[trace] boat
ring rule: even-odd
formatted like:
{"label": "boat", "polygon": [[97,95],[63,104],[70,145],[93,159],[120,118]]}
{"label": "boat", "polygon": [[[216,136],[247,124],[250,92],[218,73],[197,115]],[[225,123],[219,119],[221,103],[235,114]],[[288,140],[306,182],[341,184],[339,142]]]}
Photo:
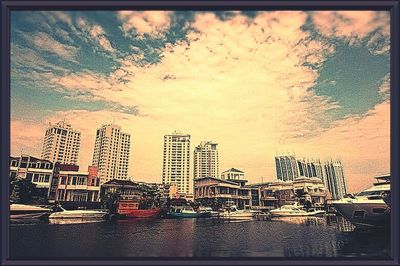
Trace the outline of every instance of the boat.
{"label": "boat", "polygon": [[57,210],[49,215],[49,219],[85,219],[100,220],[105,218],[108,214],[108,212],[103,210],[68,210],[64,209],[61,205],[56,207]]}
{"label": "boat", "polygon": [[332,204],[341,215],[356,226],[363,227],[385,227],[389,228],[390,224],[390,195],[390,174],[375,176],[376,181],[373,186],[355,195],[351,194],[347,194],[344,198],[332,202]]}
{"label": "boat", "polygon": [[326,212],[322,210],[318,210],[312,209],[306,210],[296,202],[292,204],[288,205],[284,205],[279,208],[271,210],[270,211],[272,217],[285,217],[304,216],[315,216],[324,215]]}
{"label": "boat", "polygon": [[32,205],[18,204],[11,204],[10,207],[10,219],[14,220],[15,219],[39,219],[44,218],[48,216],[50,212],[50,209]]}
{"label": "boat", "polygon": [[192,207],[188,206],[172,206],[167,214],[168,217],[175,218],[197,218],[201,217],[201,213],[195,211]]}
{"label": "boat", "polygon": [[219,212],[218,211],[214,211],[211,207],[207,207],[201,206],[198,208],[198,212],[199,212],[201,217],[217,217],[219,216]]}
{"label": "boat", "polygon": [[245,220],[249,219],[253,219],[258,212],[254,211],[246,210],[241,210],[237,209],[236,205],[232,205],[228,207],[226,207],[224,211],[220,213],[219,217],[223,219],[245,219]]}
{"label": "boat", "polygon": [[161,208],[157,208],[141,209],[139,207],[139,201],[131,200],[121,200],[118,202],[117,209],[117,214],[123,216],[127,218],[152,218],[156,217],[160,215],[162,210]]}

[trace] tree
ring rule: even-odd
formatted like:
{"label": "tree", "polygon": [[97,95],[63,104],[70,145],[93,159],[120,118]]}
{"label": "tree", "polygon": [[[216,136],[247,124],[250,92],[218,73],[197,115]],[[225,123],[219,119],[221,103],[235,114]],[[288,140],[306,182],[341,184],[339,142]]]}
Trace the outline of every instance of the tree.
{"label": "tree", "polygon": [[11,179],[10,186],[10,200],[14,201],[18,203],[27,203],[31,201],[34,194],[35,193],[36,185],[34,184],[30,181],[24,178],[18,177],[14,178],[16,179]]}
{"label": "tree", "polygon": [[103,202],[103,207],[104,207],[109,210],[110,213],[116,213],[117,209],[117,205],[119,200],[121,199],[121,195],[119,190],[115,191],[117,192],[109,192],[103,195],[101,199],[102,204]]}

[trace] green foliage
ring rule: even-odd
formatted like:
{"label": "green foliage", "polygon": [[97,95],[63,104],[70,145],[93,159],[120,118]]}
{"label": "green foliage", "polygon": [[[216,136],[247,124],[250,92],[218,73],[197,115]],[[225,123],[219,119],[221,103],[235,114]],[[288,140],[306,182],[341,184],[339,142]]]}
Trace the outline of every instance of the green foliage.
{"label": "green foliage", "polygon": [[23,178],[18,177],[10,180],[10,200],[14,201],[18,203],[27,203],[31,201],[33,196],[35,195],[36,185],[34,184],[30,181]]}

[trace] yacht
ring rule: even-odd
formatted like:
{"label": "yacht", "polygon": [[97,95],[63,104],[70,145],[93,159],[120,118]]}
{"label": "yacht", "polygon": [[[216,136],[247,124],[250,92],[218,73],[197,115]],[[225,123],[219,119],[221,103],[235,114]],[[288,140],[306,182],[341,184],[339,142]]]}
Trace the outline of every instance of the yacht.
{"label": "yacht", "polygon": [[37,219],[44,218],[50,213],[50,209],[45,208],[37,206],[21,204],[11,204],[10,207],[10,219],[14,220],[15,219]]}
{"label": "yacht", "polygon": [[227,207],[224,211],[220,213],[219,217],[223,219],[253,219],[255,216],[257,212],[248,210],[240,210],[234,205]]}
{"label": "yacht", "polygon": [[388,227],[390,223],[390,195],[390,174],[375,176],[376,181],[373,186],[355,195],[349,194],[339,200],[332,202],[332,204],[340,214],[356,226]]}
{"label": "yacht", "polygon": [[49,215],[49,219],[100,219],[104,219],[108,213],[107,211],[101,210],[66,210],[62,207],[61,206],[57,206],[57,211]]}
{"label": "yacht", "polygon": [[312,209],[306,210],[296,202],[290,205],[284,205],[279,208],[271,210],[270,211],[272,217],[284,217],[303,216],[317,216],[325,214],[326,212],[322,210],[318,210]]}

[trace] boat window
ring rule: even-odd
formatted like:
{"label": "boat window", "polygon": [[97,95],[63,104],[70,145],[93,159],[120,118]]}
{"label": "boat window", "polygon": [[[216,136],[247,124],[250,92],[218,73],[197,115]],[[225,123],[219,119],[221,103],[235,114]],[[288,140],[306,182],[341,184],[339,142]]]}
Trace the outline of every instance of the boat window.
{"label": "boat window", "polygon": [[360,218],[364,218],[365,212],[363,211],[354,211],[353,216],[353,218],[357,218],[355,219]]}
{"label": "boat window", "polygon": [[372,211],[374,213],[384,213],[385,211],[385,209],[383,208],[373,208]]}

